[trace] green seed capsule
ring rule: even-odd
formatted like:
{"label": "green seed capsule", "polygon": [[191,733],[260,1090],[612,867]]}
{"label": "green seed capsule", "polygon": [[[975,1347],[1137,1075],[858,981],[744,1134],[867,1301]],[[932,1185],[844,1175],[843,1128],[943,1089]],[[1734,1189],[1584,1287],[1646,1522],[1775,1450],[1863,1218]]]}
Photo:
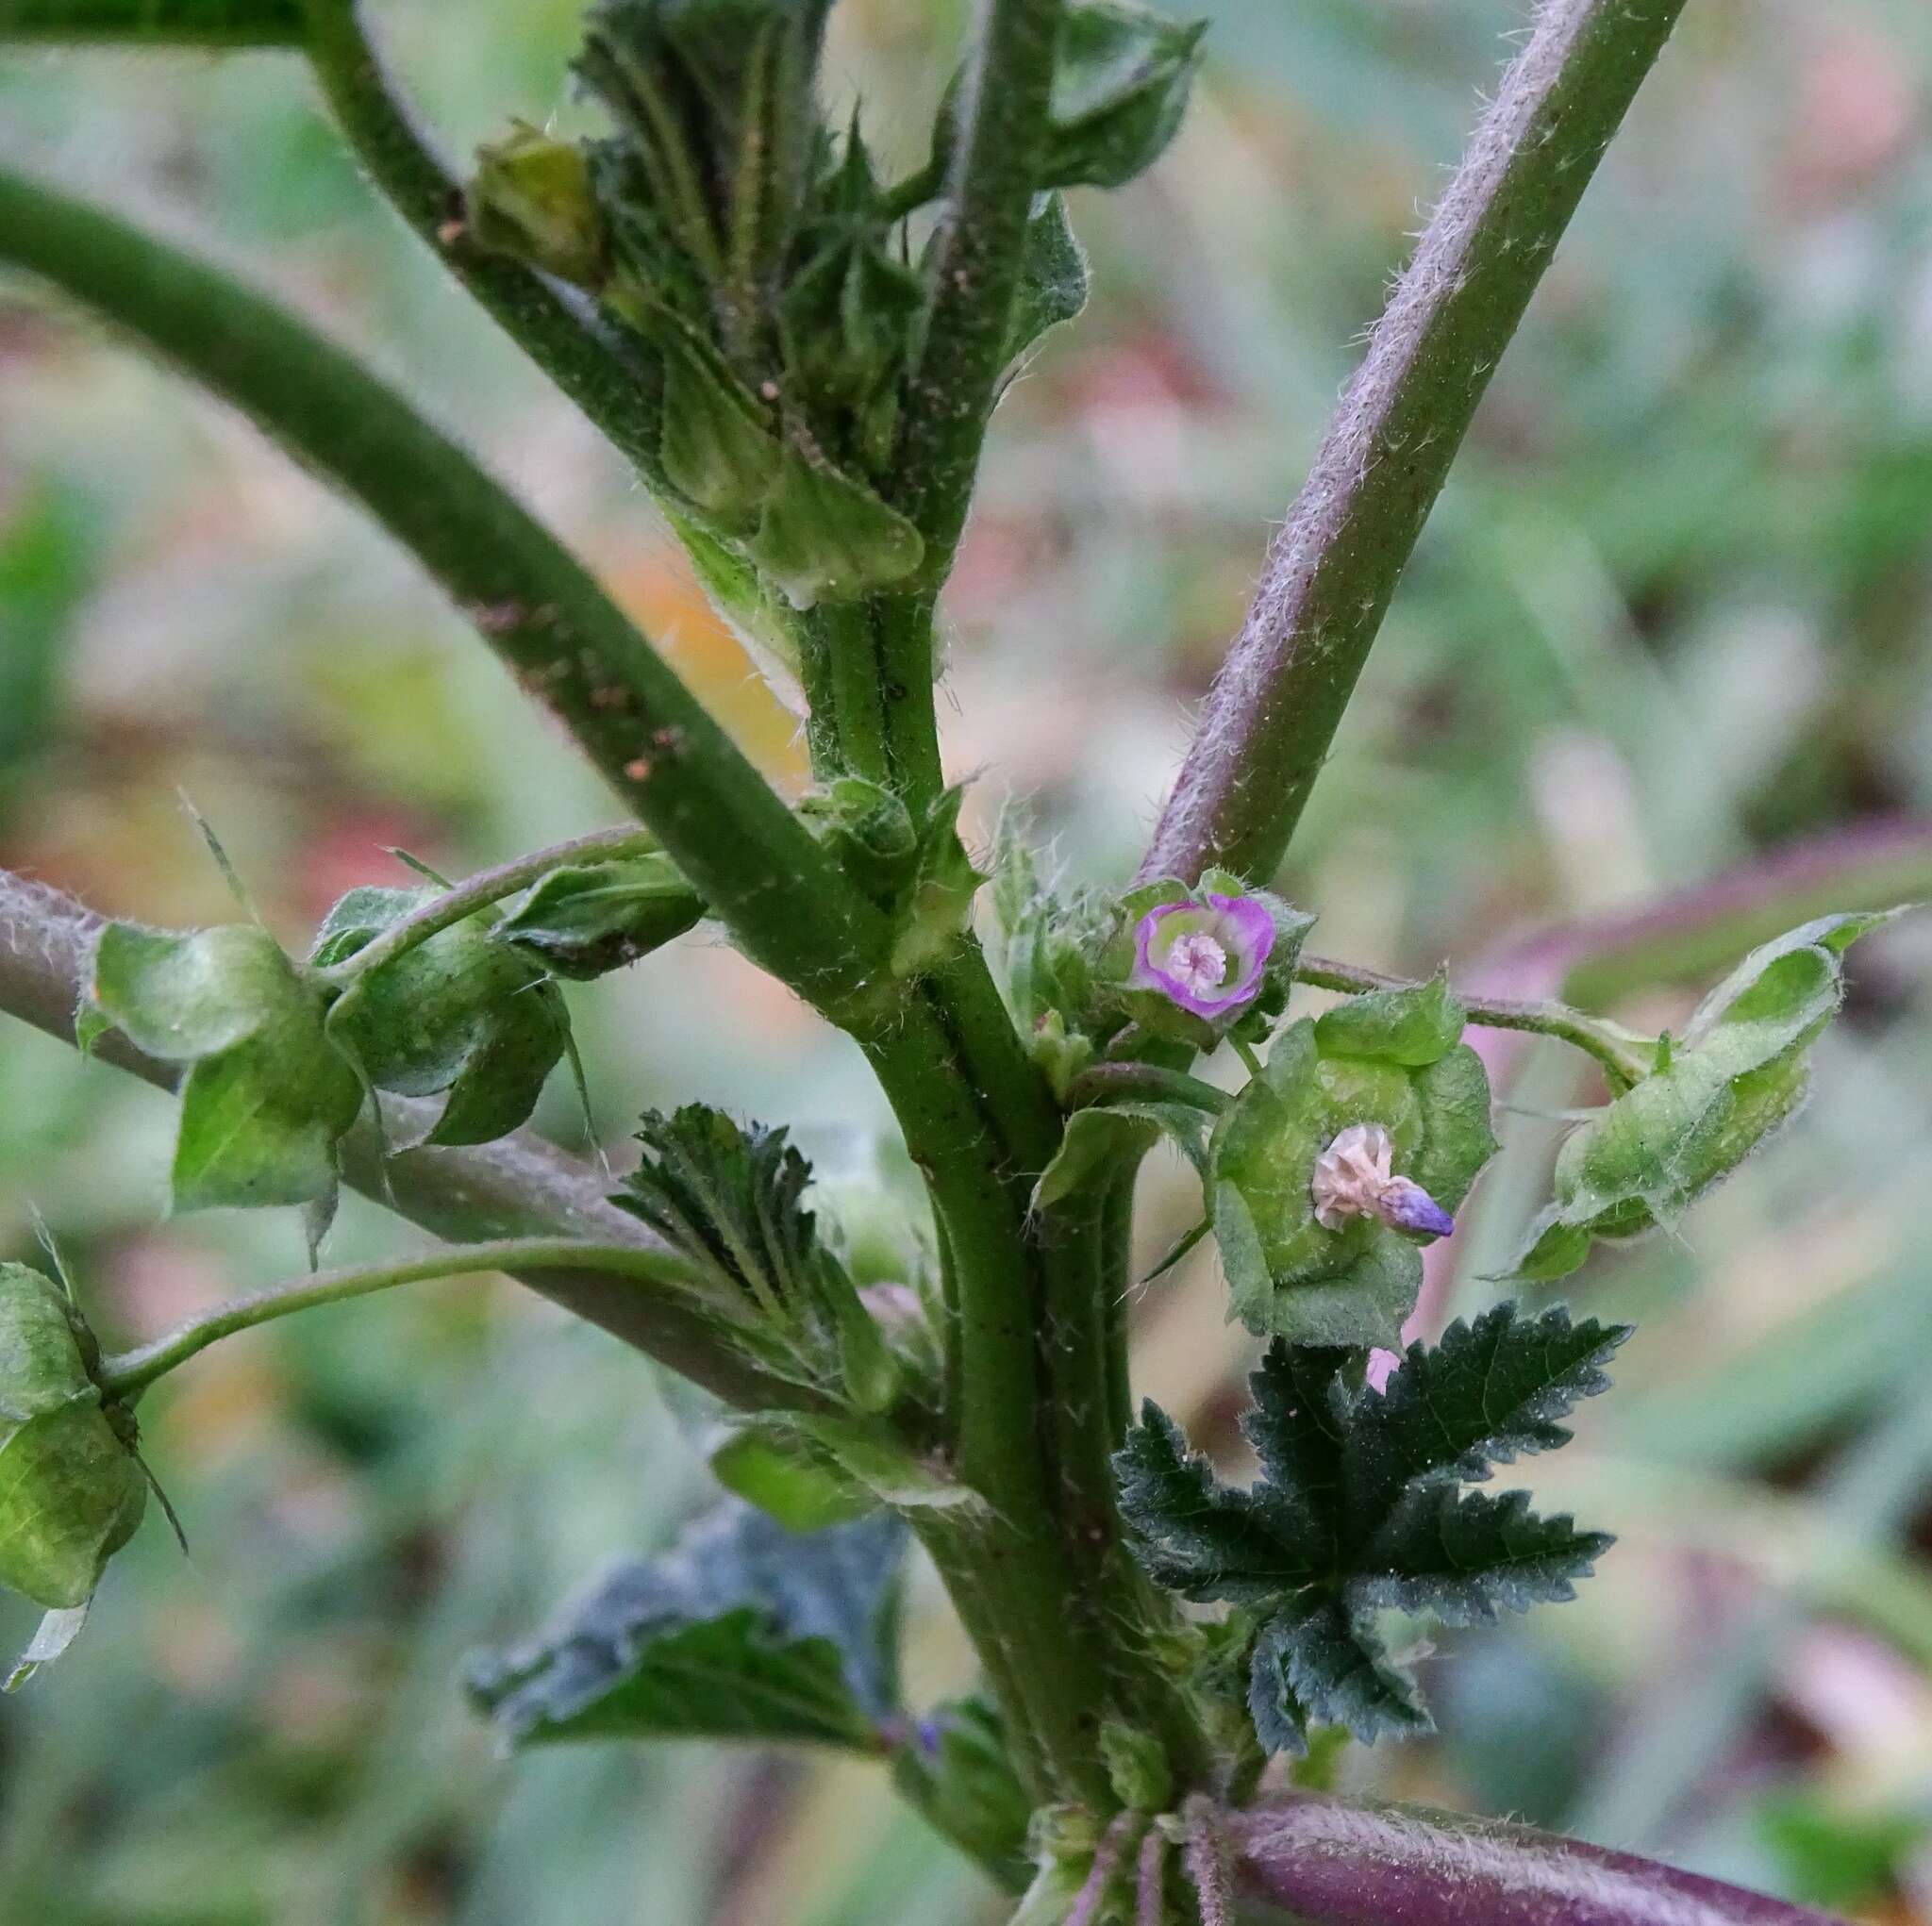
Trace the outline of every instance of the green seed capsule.
{"label": "green seed capsule", "polygon": [[0,1583],[50,1610],[71,1610],[88,1602],[108,1560],[132,1536],[143,1514],[148,1483],[133,1451],[136,1422],[125,1404],[106,1397],[94,1377],[99,1350],[59,1286],[38,1270],[16,1264],[0,1265]]}

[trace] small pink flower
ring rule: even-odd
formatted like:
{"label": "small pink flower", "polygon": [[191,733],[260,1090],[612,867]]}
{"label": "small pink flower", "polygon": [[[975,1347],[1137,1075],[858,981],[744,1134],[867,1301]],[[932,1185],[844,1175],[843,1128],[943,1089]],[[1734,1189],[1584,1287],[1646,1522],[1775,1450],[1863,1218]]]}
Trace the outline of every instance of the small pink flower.
{"label": "small pink flower", "polygon": [[1128,980],[1129,988],[1157,990],[1191,1014],[1211,1021],[1242,1007],[1258,992],[1275,936],[1274,921],[1266,905],[1251,897],[1208,894],[1203,903],[1183,902],[1157,906],[1138,923],[1136,964]]}

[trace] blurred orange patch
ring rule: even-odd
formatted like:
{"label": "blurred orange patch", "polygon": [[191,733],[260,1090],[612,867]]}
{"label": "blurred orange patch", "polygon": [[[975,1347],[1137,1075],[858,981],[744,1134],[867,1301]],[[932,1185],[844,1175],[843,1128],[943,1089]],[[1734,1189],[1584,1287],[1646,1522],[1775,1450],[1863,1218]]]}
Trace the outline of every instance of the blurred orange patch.
{"label": "blurred orange patch", "polygon": [[662,542],[601,556],[603,576],[615,599],[630,614],[755,763],[784,791],[794,794],[808,785],[809,772],[801,723],[775,696],[699,587],[680,554]]}

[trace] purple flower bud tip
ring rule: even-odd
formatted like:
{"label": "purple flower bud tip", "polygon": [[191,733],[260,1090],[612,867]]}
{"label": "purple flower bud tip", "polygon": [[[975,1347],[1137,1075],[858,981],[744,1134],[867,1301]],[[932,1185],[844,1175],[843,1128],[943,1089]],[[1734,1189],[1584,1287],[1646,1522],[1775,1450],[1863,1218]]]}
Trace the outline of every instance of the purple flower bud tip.
{"label": "purple flower bud tip", "polygon": [[1258,991],[1275,934],[1274,921],[1266,905],[1251,897],[1208,894],[1203,903],[1184,902],[1156,906],[1138,924],[1136,964],[1128,980],[1131,988],[1157,990],[1189,1012],[1210,1021],[1247,1005]]}
{"label": "purple flower bud tip", "polygon": [[929,1759],[936,1759],[940,1753],[942,1737],[941,1728],[936,1720],[927,1718],[918,1719],[915,1730],[917,1741],[922,1752]]}
{"label": "purple flower bud tip", "polygon": [[1391,1171],[1393,1144],[1387,1127],[1377,1123],[1357,1123],[1341,1130],[1318,1157],[1310,1186],[1316,1221],[1325,1230],[1340,1230],[1351,1217],[1374,1216],[1394,1228],[1408,1233],[1442,1237],[1454,1231],[1453,1218],[1418,1184]]}
{"label": "purple flower bud tip", "polygon": [[1391,1180],[1381,1198],[1379,1213],[1387,1223],[1399,1230],[1439,1237],[1447,1237],[1454,1229],[1454,1219],[1424,1189],[1407,1179],[1398,1177]]}

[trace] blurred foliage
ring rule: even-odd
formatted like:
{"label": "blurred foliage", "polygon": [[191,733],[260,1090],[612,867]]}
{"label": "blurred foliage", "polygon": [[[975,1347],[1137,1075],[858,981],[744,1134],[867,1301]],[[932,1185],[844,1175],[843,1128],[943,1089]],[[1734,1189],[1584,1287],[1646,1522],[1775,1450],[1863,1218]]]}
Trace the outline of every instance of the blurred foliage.
{"label": "blurred foliage", "polygon": [[[1918,0],[1699,0],[1587,200],[1411,568],[1282,887],[1324,914],[1317,947],[1407,971],[1503,970],[1509,935],[1641,902],[1795,838],[1932,805],[1932,25]],[[150,1531],[116,1565],[75,1658],[0,1710],[0,1919],[43,1926],[519,1926],[648,1919],[656,1926],[919,1926],[991,1917],[990,1895],[865,1765],[781,1762],[702,1746],[564,1748],[506,1764],[457,1688],[464,1653],[524,1634],[618,1557],[665,1547],[701,1493],[705,1412],[615,1347],[508,1288],[456,1282],[302,1320],[222,1348],[142,1410],[148,1451],[189,1521],[192,1560]],[[1932,1170],[1932,946],[1908,924],[1859,948],[1849,1021],[1819,1046],[1813,1107],[1670,1238],[1598,1255],[1563,1294],[1639,1330],[1574,1446],[1529,1482],[1624,1535],[1577,1603],[1505,1629],[1445,1635],[1426,1669],[1441,1736],[1343,1760],[1346,1784],[1560,1824],[1899,1925],[1932,1919],[1932,1301],[1922,1203]],[[1196,111],[1158,168],[1120,194],[1072,196],[1096,277],[1088,315],[1047,338],[1006,407],[952,597],[946,754],[982,832],[1007,788],[1032,794],[1067,863],[1123,877],[1364,326],[1522,12],[1500,0],[1189,0],[1214,19]],[[0,288],[0,859],[153,921],[223,921],[227,900],[175,798],[193,796],[292,948],[346,887],[404,882],[387,845],[460,871],[608,821],[606,799],[399,556],[240,425],[25,287]],[[769,769],[796,785],[803,754],[611,457],[370,201],[291,61],[9,53],[0,59],[0,147],[242,262],[409,384],[581,545]],[[30,1255],[29,1204],[46,1212],[115,1337],[298,1266],[298,1227],[220,1217],[162,1227],[170,1106],[13,1026],[0,1033],[0,1256]],[[881,1112],[854,1053],[702,935],[571,997],[600,1137],[616,1152],[641,1108],[701,1099],[783,1120],[835,1179],[873,1168]],[[460,148],[524,119],[586,125],[564,83],[576,0],[479,0],[458,33],[433,0],[376,9],[428,111]],[[1561,1111],[1603,1095],[1560,1052],[1496,1052],[1506,1149],[1430,1287],[1436,1318],[1479,1309],[1545,1189]],[[871,104],[888,166],[916,164],[964,0],[841,0],[827,71]],[[1142,1384],[1244,1476],[1230,1424],[1241,1355],[1205,1257],[1143,1295]],[[908,1602],[914,1702],[964,1684],[958,1646],[923,1573]],[[1191,1222],[1190,1176],[1158,1164],[1145,1189],[1150,1254]],[[357,1204],[331,1239],[342,1262],[397,1247],[394,1226]],[[1620,1013],[1654,1031],[1691,1006],[1675,988],[1640,994]],[[539,1121],[572,1142],[584,1131],[559,1087]]]}

